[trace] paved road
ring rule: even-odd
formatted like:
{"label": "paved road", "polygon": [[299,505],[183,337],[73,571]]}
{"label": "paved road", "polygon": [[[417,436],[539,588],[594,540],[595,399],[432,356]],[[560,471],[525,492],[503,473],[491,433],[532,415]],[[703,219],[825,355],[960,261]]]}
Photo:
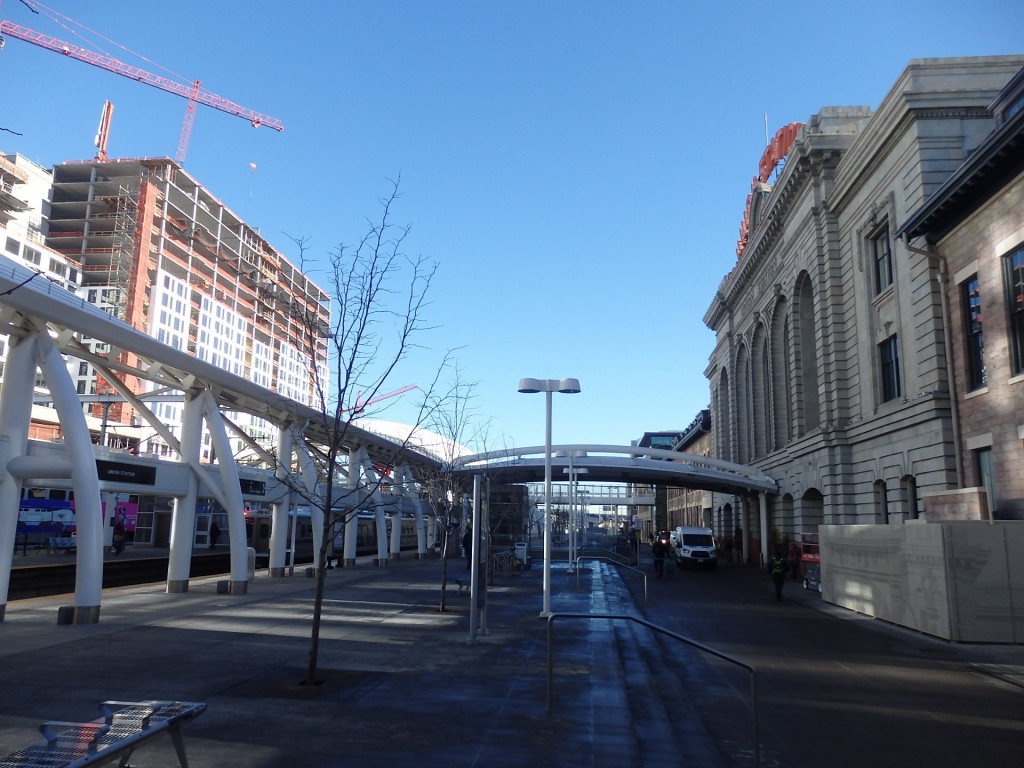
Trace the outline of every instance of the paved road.
{"label": "paved road", "polygon": [[[986,673],[978,662],[979,647],[951,644],[822,603],[816,592],[805,592],[797,582],[787,582],[782,603],[776,602],[772,586],[764,572],[747,566],[723,564],[716,572],[675,571],[671,579],[649,581],[650,600],[643,610],[646,619],[752,664],[758,669],[759,713],[764,749],[761,765],[791,768],[948,767],[1021,768],[1024,764],[1024,687]],[[751,720],[736,702],[749,700],[749,679],[703,654],[672,642],[664,646],[666,663],[681,664],[689,685],[702,692],[704,713],[722,740],[729,741],[731,730],[745,736]],[[1003,646],[998,651],[1006,658],[1024,657],[1024,648]],[[629,579],[638,607],[643,605],[640,581]]]}

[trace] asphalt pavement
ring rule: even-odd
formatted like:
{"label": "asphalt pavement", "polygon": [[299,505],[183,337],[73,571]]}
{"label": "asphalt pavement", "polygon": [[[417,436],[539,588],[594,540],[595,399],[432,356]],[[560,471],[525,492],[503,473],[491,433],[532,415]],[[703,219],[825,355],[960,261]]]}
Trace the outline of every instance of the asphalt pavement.
{"label": "asphalt pavement", "polygon": [[[463,559],[449,561],[445,610],[441,610],[441,560],[402,558],[380,567],[367,563],[328,571],[314,685],[308,685],[314,581],[302,567],[292,576],[271,579],[263,569],[242,596],[218,593],[218,577],[192,579],[188,593],[166,594],[163,584],[104,590],[99,624],[57,625],[57,607],[69,604],[71,595],[10,602],[0,631],[0,756],[39,741],[38,725],[47,720],[88,721],[97,716],[96,706],[103,700],[171,700],[206,702],[208,711],[186,727],[185,744],[191,766],[388,766],[415,764],[419,768],[471,766],[629,766],[634,733],[615,729],[609,706],[622,703],[594,672],[607,648],[607,630],[600,621],[567,622],[558,630],[557,703],[550,715],[546,707],[546,622],[542,618],[542,573],[539,565],[519,576],[498,576],[486,595],[486,627],[473,638],[469,631],[470,594],[456,580],[468,581]],[[608,609],[599,599],[621,576],[602,563],[574,575],[557,562],[552,574],[552,609],[557,612],[600,612]],[[1021,646],[960,646],[958,652],[1024,685]],[[131,759],[140,768],[178,765],[171,743],[164,738],[143,746]],[[737,588],[772,590],[761,571],[746,566],[722,565],[737,575]],[[843,611],[822,603],[819,594],[792,586],[786,596],[822,611]]]}

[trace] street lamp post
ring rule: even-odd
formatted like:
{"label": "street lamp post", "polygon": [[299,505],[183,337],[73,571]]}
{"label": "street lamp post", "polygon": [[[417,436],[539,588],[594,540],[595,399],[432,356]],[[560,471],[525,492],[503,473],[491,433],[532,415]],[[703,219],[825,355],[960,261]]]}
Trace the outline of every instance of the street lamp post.
{"label": "street lamp post", "polygon": [[568,454],[569,466],[562,472],[568,476],[569,484],[568,490],[569,496],[569,517],[568,534],[569,566],[570,573],[574,572],[577,554],[577,543],[578,517],[581,511],[576,502],[578,490],[579,484],[579,476],[590,471],[585,467],[573,467],[573,458],[584,457],[588,454],[584,451],[570,451]]}
{"label": "street lamp post", "polygon": [[551,614],[550,605],[551,579],[551,492],[552,414],[552,394],[556,392],[572,394],[581,392],[579,382],[576,378],[548,379],[521,378],[518,388],[519,393],[533,393],[544,392],[546,396],[545,466],[545,501],[543,555],[544,560],[543,573],[543,603],[541,616],[546,617]]}

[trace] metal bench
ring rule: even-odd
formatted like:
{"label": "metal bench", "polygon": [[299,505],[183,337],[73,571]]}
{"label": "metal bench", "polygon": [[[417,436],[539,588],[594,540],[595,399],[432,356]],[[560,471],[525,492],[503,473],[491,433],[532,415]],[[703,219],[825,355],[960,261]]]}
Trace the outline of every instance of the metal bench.
{"label": "metal bench", "polygon": [[123,702],[107,700],[98,706],[104,717],[87,723],[48,721],[39,727],[46,741],[0,758],[0,768],[77,768],[84,766],[101,765],[120,758],[119,767],[125,768],[133,751],[147,740],[166,732],[173,742],[181,768],[188,768],[182,733],[182,726],[205,711],[206,703],[163,701]]}
{"label": "metal bench", "polygon": [[59,551],[68,552],[76,551],[77,545],[76,537],[68,536],[62,537],[49,537],[47,541],[47,546],[50,553],[55,553]]}

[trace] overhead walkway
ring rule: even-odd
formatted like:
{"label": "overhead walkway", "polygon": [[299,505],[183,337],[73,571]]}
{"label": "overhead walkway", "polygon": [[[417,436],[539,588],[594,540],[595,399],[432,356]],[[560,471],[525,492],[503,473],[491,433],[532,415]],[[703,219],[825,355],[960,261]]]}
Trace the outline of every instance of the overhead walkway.
{"label": "overhead walkway", "polygon": [[635,486],[611,483],[599,484],[579,482],[574,489],[564,480],[560,480],[552,486],[552,503],[562,505],[581,503],[590,505],[627,506],[652,506],[656,502],[653,488],[646,486]]}
{"label": "overhead walkway", "polygon": [[[644,447],[595,444],[565,444],[551,447],[552,478],[564,479],[572,472],[585,474],[587,482],[610,482],[640,485],[694,488],[736,494],[771,494],[777,491],[777,481],[756,468],[704,456]],[[533,446],[464,456],[456,462],[456,471],[471,474],[487,474],[509,483],[542,482],[545,477],[545,446]]]}

